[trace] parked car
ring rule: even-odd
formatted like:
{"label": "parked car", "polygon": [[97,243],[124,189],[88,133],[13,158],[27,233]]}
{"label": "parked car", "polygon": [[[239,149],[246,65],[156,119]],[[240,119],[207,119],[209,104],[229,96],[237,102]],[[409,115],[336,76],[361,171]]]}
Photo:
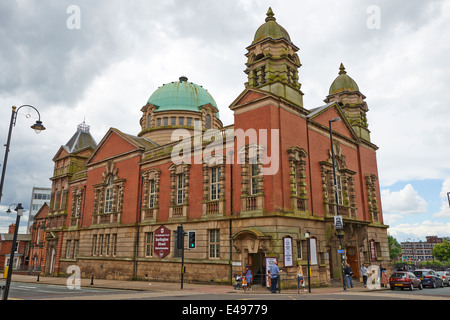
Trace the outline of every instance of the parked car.
{"label": "parked car", "polygon": [[429,286],[433,288],[440,287],[444,287],[444,282],[433,269],[419,269],[414,271],[414,275],[422,281],[423,286]]}
{"label": "parked car", "polygon": [[444,285],[450,286],[450,270],[446,271],[438,271],[437,274],[443,279]]}
{"label": "parked car", "polygon": [[398,288],[405,289],[403,288],[408,288],[412,291],[415,287],[419,288],[421,291],[423,288],[422,281],[415,276],[412,272],[402,271],[394,271],[389,279],[389,282],[391,290],[393,290],[398,287]]}

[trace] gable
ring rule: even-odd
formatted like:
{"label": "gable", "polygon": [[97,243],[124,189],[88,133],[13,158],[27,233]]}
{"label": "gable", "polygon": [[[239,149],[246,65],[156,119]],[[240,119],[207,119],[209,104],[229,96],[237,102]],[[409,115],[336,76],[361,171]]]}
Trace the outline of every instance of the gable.
{"label": "gable", "polygon": [[49,212],[49,206],[46,201],[41,207],[34,217],[34,221],[39,220],[37,219],[42,219],[47,217]]}
{"label": "gable", "polygon": [[360,141],[347,119],[344,113],[336,102],[333,102],[328,104],[321,107],[315,109],[307,116],[309,120],[319,124],[328,128],[330,127],[329,121],[338,117],[340,118],[340,121],[336,121],[332,123],[332,130],[341,134],[350,139],[356,141]]}
{"label": "gable", "polygon": [[115,157],[132,152],[142,149],[137,145],[124,134],[117,129],[111,128],[102,140],[98,145],[94,151],[91,157],[87,160],[87,164],[91,164],[97,162]]}
{"label": "gable", "polygon": [[252,101],[258,100],[265,97],[267,95],[252,89],[247,88],[233,101],[229,108],[232,110],[242,105],[244,105]]}
{"label": "gable", "polygon": [[66,157],[70,154],[65,146],[61,146],[58,151],[55,155],[52,160],[55,162],[56,161],[59,159]]}

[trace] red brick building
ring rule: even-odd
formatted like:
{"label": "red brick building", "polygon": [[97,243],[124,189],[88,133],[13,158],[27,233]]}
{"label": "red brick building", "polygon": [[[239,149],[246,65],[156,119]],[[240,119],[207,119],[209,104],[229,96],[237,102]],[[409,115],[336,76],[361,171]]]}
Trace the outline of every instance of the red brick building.
{"label": "red brick building", "polygon": [[[49,207],[47,203],[44,203],[34,217],[32,226],[31,235],[30,251],[29,255],[30,259],[29,266],[29,270],[36,271],[44,271],[42,266],[45,266],[47,255],[46,238],[54,235],[50,232],[46,232],[46,225],[47,217],[49,213]],[[49,265],[49,270],[53,269],[53,265]]]}
{"label": "red brick building", "polygon": [[[220,110],[213,98],[205,89],[184,77],[156,89],[142,109],[138,135],[126,134],[112,127],[97,145],[85,124],[81,125],[66,145],[62,146],[54,157],[55,169],[52,179],[52,198],[44,226],[46,243],[43,274],[64,274],[70,264],[79,266],[83,276],[102,278],[179,280],[181,250],[176,247],[176,229],[181,224],[187,233],[195,236],[195,246],[184,253],[187,270],[184,278],[189,281],[229,282],[232,274],[241,272],[247,263],[255,274],[264,274],[270,259],[277,259],[286,273],[294,275],[298,264],[306,265],[306,230],[311,234],[310,245],[313,283],[326,283],[341,276],[341,257],[338,253],[339,243],[333,224],[337,206],[344,220],[343,241],[344,257],[357,275],[361,262],[378,264],[389,260],[387,226],[383,224],[376,155],[377,146],[371,142],[366,115],[368,107],[355,81],[347,75],[343,64],[328,93],[324,93],[325,105],[314,108],[305,108],[298,74],[301,64],[295,46],[286,30],[280,26],[269,8],[265,22],[257,30],[248,50],[245,74],[249,75],[244,90],[229,107],[234,113],[234,124],[224,128],[219,117]],[[332,153],[335,159],[337,199],[334,190]],[[334,147],[332,152],[329,128],[332,124]],[[161,230],[170,230],[164,237],[157,236]],[[342,121],[330,123],[337,116]]]}
{"label": "red brick building", "polygon": [[[26,270],[29,258],[30,236],[29,234],[18,234],[16,242],[16,249],[14,255],[13,270]],[[11,253],[15,228],[15,224],[11,224],[9,227],[8,233],[0,233],[0,270],[5,270],[5,267],[9,266],[9,260]]]}

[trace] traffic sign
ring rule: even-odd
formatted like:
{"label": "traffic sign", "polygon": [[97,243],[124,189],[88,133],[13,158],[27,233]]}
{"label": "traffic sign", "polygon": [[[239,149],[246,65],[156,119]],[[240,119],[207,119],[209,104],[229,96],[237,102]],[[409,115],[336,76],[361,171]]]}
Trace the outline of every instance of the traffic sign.
{"label": "traffic sign", "polygon": [[335,229],[339,230],[343,229],[343,219],[341,215],[338,215],[334,216],[334,221]]}

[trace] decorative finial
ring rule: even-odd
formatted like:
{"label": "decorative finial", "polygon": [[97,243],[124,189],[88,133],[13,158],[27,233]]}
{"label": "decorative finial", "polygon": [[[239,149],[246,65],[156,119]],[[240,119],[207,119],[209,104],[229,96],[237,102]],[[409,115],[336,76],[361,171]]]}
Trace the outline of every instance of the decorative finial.
{"label": "decorative finial", "polygon": [[90,128],[90,127],[88,124],[87,126],[84,119],[83,122],[77,126],[77,130],[85,132],[89,132]]}
{"label": "decorative finial", "polygon": [[267,22],[271,20],[275,21],[276,20],[274,16],[274,14],[271,8],[270,6],[266,14],[267,16],[265,20]]}
{"label": "decorative finial", "polygon": [[340,69],[339,67],[340,70],[339,75],[346,74],[347,72],[346,73],[345,68],[342,62],[340,65]]}
{"label": "decorative finial", "polygon": [[187,82],[188,78],[185,76],[181,76],[179,79],[180,82]]}

